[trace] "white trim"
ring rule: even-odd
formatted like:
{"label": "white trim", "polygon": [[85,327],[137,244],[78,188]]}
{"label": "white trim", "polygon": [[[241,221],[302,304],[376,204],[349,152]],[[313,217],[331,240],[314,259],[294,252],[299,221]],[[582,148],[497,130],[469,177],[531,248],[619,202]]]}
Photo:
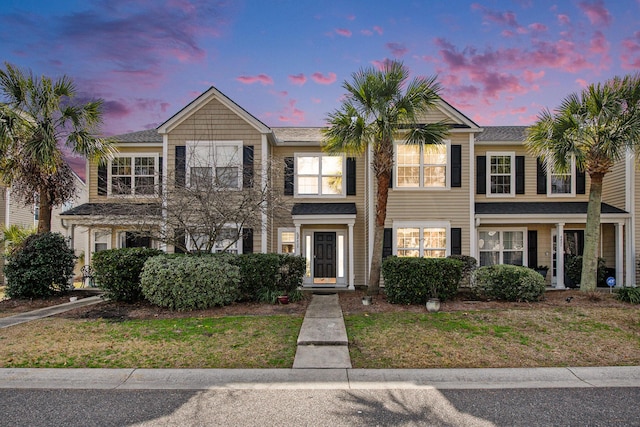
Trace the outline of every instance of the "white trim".
{"label": "white trim", "polygon": [[[516,177],[516,154],[512,151],[486,151],[486,198],[506,198],[515,197]],[[492,193],[491,178],[492,177],[491,170],[491,157],[510,157],[510,193]]]}
{"label": "white trim", "polygon": [[[135,153],[117,153],[107,162],[107,197],[114,198],[132,198],[151,199],[159,197],[159,157],[160,157],[158,153],[145,152]],[[135,158],[154,158],[154,194],[135,194]],[[116,159],[127,158],[131,159],[131,174],[129,175],[131,178],[131,186],[129,194],[113,194],[112,189],[112,168],[113,160]],[[148,175],[144,175],[141,177],[145,177]]]}
{"label": "white trim", "polygon": [[[294,196],[296,198],[346,198],[346,158],[345,154],[329,154],[321,152],[310,152],[308,153],[298,152],[294,154],[294,187],[295,191]],[[342,175],[341,190],[340,194],[322,194],[322,157],[340,157],[342,160]],[[299,183],[298,158],[302,157],[318,157],[319,167],[319,171],[317,175],[318,183],[318,194],[300,194],[299,191],[300,187]],[[307,177],[316,176],[311,174],[306,174],[303,176]]]}
{"label": "white trim", "polygon": [[367,150],[367,160],[365,170],[366,175],[367,173],[367,187],[365,191],[368,198],[368,213],[367,217],[368,225],[368,231],[367,235],[368,245],[368,255],[366,264],[365,278],[364,282],[366,287],[370,283],[368,282],[371,269],[371,265],[373,256],[373,250],[375,227],[375,205],[376,201],[374,195],[374,175],[372,171],[373,146],[369,143]]}
{"label": "white trim", "polygon": [[[302,231],[301,246],[301,254],[309,262],[310,268],[310,277],[304,276],[303,283],[303,287],[322,287],[326,288],[347,287],[351,289],[353,283],[349,281],[353,274],[353,265],[350,261],[351,249],[351,245],[348,241],[348,230],[343,228],[325,228],[317,229],[313,228]],[[316,232],[326,232],[335,233],[336,237],[336,282],[323,284],[314,282],[314,265],[313,261],[314,255],[314,247],[315,243],[314,236]],[[344,257],[343,262],[347,264],[346,268],[343,272],[343,276],[338,276],[338,256],[339,252],[337,246],[339,241],[338,236],[343,236],[343,245],[344,243],[343,253]],[[307,250],[307,238],[310,238],[310,252]],[[306,254],[310,253],[311,259],[307,259]]]}
{"label": "white trim", "polygon": [[470,132],[469,137],[469,240],[470,238],[469,254],[477,259],[477,230],[475,226],[475,193],[476,183],[475,160],[475,134]]}
{"label": "white trim", "polygon": [[[528,266],[528,230],[526,226],[524,227],[478,227],[478,241],[479,239],[480,232],[495,231],[500,233],[500,246],[499,253],[500,261],[498,264],[504,264],[504,240],[502,236],[504,232],[522,232],[523,237],[522,260],[522,266]],[[478,242],[478,266],[481,266],[480,253],[483,252],[496,252],[487,250],[482,251]],[[506,250],[509,252],[520,252],[513,250]]]}
{"label": "white trim", "polygon": [[[261,138],[261,181],[261,185],[263,190],[268,188],[268,176],[267,178],[268,167],[267,162],[272,161],[269,151],[269,147],[266,135],[263,134]],[[268,253],[267,243],[268,229],[267,200],[262,200],[261,227],[261,253]],[[254,162],[253,166],[255,169],[255,150],[254,153]],[[243,169],[244,171],[244,164]]]}
{"label": "white trim", "polygon": [[342,214],[340,215],[292,215],[293,222],[295,226],[320,224],[325,225],[355,225],[356,214]]}
{"label": "white trim", "polygon": [[296,248],[298,245],[298,237],[296,233],[296,228],[294,227],[279,227],[277,230],[277,238],[278,242],[277,253],[282,254],[282,243],[283,245],[282,237],[282,233],[286,232],[295,234],[294,235],[294,242],[293,240],[294,248],[294,255],[296,252]]}
{"label": "white trim", "polygon": [[[393,160],[393,189],[400,191],[442,191],[451,189],[451,171],[452,167],[451,152],[451,140],[447,139],[441,142],[441,144],[432,144],[435,145],[444,145],[446,148],[446,152],[447,158],[445,166],[445,184],[443,187],[429,186],[424,186],[424,170],[425,166],[424,161],[424,148],[425,144],[408,144],[403,140],[394,141]],[[400,186],[398,183],[399,176],[398,167],[398,152],[397,147],[400,145],[410,145],[419,146],[419,177],[417,186]]]}
{"label": "white trim", "polygon": [[626,280],[625,285],[630,286],[636,286],[636,263],[635,259],[636,249],[636,244],[635,240],[636,232],[636,216],[635,201],[636,197],[635,166],[635,157],[630,149],[627,152],[625,169],[626,193],[625,197],[626,211],[630,213],[630,217],[627,221],[626,230]]}
{"label": "white trim", "polygon": [[9,227],[10,226],[11,198],[10,189],[9,187],[5,187],[5,227]]}
{"label": "white trim", "polygon": [[421,258],[423,256],[424,248],[424,240],[422,230],[426,228],[445,228],[445,234],[446,244],[445,253],[445,257],[451,255],[451,225],[449,221],[393,221],[392,244],[393,244],[392,251],[393,255],[397,255],[398,244],[397,239],[397,229],[402,228],[417,228],[420,230],[419,243],[419,252]]}
{"label": "white trim", "polygon": [[[163,137],[163,147],[162,182],[160,183],[159,194],[161,198],[161,204],[162,208],[161,217],[162,215],[161,229],[164,236],[168,235],[167,223],[168,213],[168,195],[169,191],[168,186],[168,177],[169,173],[168,166],[168,151],[169,139],[167,133],[161,137]],[[160,249],[166,252],[167,250],[167,242],[160,242]],[[175,158],[174,163],[175,165]],[[174,250],[175,252],[175,245]]]}

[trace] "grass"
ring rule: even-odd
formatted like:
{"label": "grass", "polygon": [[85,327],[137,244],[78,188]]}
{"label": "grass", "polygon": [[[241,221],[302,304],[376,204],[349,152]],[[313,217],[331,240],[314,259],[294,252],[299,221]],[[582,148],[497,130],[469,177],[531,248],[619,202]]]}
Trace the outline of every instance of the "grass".
{"label": "grass", "polygon": [[292,366],[295,354],[297,337],[302,321],[302,316],[241,316],[214,318],[198,318],[112,322],[105,320],[74,320],[58,318],[49,318],[0,330],[0,367],[73,368],[286,368]]}
{"label": "grass", "polygon": [[631,308],[543,308],[532,310],[494,310],[429,314],[411,313],[377,313],[345,316],[353,368],[450,368],[579,366],[640,365],[640,310]]}

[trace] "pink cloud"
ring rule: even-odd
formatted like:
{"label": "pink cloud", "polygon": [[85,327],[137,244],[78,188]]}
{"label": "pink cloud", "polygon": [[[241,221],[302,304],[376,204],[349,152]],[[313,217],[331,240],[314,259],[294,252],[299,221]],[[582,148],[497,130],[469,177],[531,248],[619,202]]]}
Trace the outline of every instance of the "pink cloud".
{"label": "pink cloud", "polygon": [[361,34],[367,36],[372,36],[373,34],[374,33],[370,30],[366,29],[360,31]]}
{"label": "pink cloud", "polygon": [[292,84],[301,86],[305,84],[307,80],[306,76],[302,73],[295,75],[289,75],[288,78],[289,80]]}
{"label": "pink cloud", "polygon": [[371,62],[376,69],[381,70],[387,65],[391,62],[391,60],[387,58],[386,58],[382,60],[375,60],[371,61]]}
{"label": "pink cloud", "polygon": [[503,37],[510,38],[514,36],[516,34],[511,30],[506,30],[506,29],[502,31],[501,34]]}
{"label": "pink cloud", "polygon": [[320,84],[327,85],[334,83],[336,80],[337,76],[334,72],[329,72],[326,77],[321,73],[320,72],[316,72],[311,75],[311,79],[316,83]]}
{"label": "pink cloud", "polygon": [[586,88],[588,86],[588,82],[586,80],[579,78],[575,80],[576,83],[583,88]]}
{"label": "pink cloud", "polygon": [[374,26],[373,28],[373,32],[374,31],[380,35],[384,34],[383,33],[383,31],[382,27],[378,26]]}
{"label": "pink cloud", "polygon": [[563,25],[567,25],[570,24],[570,19],[567,15],[563,14],[558,14],[560,15],[557,15],[558,22]]}
{"label": "pink cloud", "polygon": [[483,15],[483,19],[486,21],[496,23],[502,25],[517,28],[521,26],[518,24],[515,13],[510,11],[502,12],[494,11],[481,5],[477,3],[471,5],[472,9],[481,11]]}
{"label": "pink cloud", "polygon": [[273,79],[269,76],[265,74],[261,74],[254,76],[240,76],[235,79],[244,84],[249,84],[260,83],[263,85],[273,85],[274,83]]}
{"label": "pink cloud", "polygon": [[636,31],[632,37],[626,38],[622,41],[622,46],[623,50],[621,54],[622,66],[623,69],[637,70],[640,69],[640,31]]}
{"label": "pink cloud", "polygon": [[321,99],[312,97],[311,100],[312,103],[316,104],[320,104],[322,102]]}
{"label": "pink cloud", "polygon": [[394,42],[391,42],[386,44],[386,46],[391,52],[393,56],[398,57],[404,56],[408,51],[408,50],[403,44]]}
{"label": "pink cloud", "polygon": [[528,28],[534,31],[538,32],[542,32],[547,31],[548,27],[545,25],[541,23],[533,23],[529,25],[528,24]]}
{"label": "pink cloud", "polygon": [[524,78],[527,83],[532,83],[536,80],[538,80],[545,76],[545,72],[546,71],[542,70],[536,73],[529,70],[525,70],[523,74],[524,74]]}
{"label": "pink cloud", "polygon": [[609,54],[609,49],[610,45],[603,33],[596,30],[590,42],[589,49],[589,53],[593,55],[597,55],[601,57],[598,63],[600,68],[604,68],[608,67],[611,61]]}
{"label": "pink cloud", "polygon": [[608,26],[611,22],[612,18],[608,10],[606,9],[602,0],[595,0],[592,4],[586,1],[580,2],[578,6],[585,14],[593,26],[594,25],[603,25]]}
{"label": "pink cloud", "polygon": [[305,118],[305,112],[295,107],[297,102],[297,101],[292,98],[279,116],[278,120],[281,122],[296,124],[304,122]]}
{"label": "pink cloud", "polygon": [[343,28],[337,28],[336,30],[335,28],[335,33],[336,33],[341,36],[347,37],[351,37],[352,36],[352,32],[350,30]]}

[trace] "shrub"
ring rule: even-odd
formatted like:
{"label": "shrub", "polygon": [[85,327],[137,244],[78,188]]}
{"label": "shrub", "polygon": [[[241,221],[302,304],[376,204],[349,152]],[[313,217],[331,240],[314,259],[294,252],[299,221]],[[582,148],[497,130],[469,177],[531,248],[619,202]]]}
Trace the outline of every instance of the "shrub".
{"label": "shrub", "polygon": [[179,311],[186,311],[227,305],[239,299],[240,268],[230,264],[215,256],[184,256],[176,257],[161,255],[147,260],[141,275],[141,285],[144,296],[153,304]]}
{"label": "shrub", "polygon": [[478,268],[475,273],[475,289],[479,296],[494,299],[510,301],[538,301],[544,293],[546,285],[544,280],[540,274],[529,268],[520,266],[508,265],[492,265]]}
{"label": "shrub", "polygon": [[392,256],[386,258],[382,266],[382,270],[384,278],[385,291],[389,302],[407,304],[424,304],[430,298],[438,298],[444,301],[454,296],[457,292],[462,270],[462,262],[458,260],[442,258],[409,258]]}
{"label": "shrub", "polygon": [[471,276],[473,272],[477,267],[477,261],[474,257],[466,255],[451,255],[446,258],[454,259],[458,260],[462,262],[462,276],[460,281],[459,286],[470,286]]}
{"label": "shrub", "polygon": [[[576,256],[570,255],[565,257],[565,277],[569,280],[565,280],[568,287],[572,287],[580,284],[581,281],[583,257],[580,255]],[[606,264],[604,259],[599,257],[597,265],[597,283],[603,283],[606,275]]]}
{"label": "shrub", "polygon": [[616,299],[624,302],[628,302],[634,304],[640,304],[640,288],[636,287],[624,287],[616,291]]}
{"label": "shrub", "polygon": [[289,295],[291,301],[300,300],[301,294],[294,291],[302,284],[306,263],[304,257],[281,254],[267,254],[256,253],[237,256],[231,263],[240,267],[241,281],[240,287],[241,299],[245,300],[267,302],[274,302],[276,297],[280,295]]}
{"label": "shrub", "polygon": [[143,299],[140,281],[140,274],[147,259],[163,253],[162,251],[156,249],[144,248],[122,248],[101,251],[94,254],[92,262],[95,273],[96,282],[104,292],[105,296],[115,301],[134,302]]}
{"label": "shrub", "polygon": [[72,250],[68,246],[64,237],[58,233],[44,233],[28,236],[7,258],[8,262],[4,269],[7,279],[6,294],[11,298],[28,298],[47,297],[60,292],[66,291],[69,287],[69,283],[72,278],[76,258]]}

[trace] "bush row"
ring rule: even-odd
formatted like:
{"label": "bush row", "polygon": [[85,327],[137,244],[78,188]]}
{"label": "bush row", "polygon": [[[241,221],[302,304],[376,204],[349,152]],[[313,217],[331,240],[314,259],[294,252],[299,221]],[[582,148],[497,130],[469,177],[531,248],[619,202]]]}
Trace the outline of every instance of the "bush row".
{"label": "bush row", "polygon": [[538,301],[544,293],[546,286],[544,278],[534,270],[527,267],[508,265],[494,265],[477,268],[474,274],[473,289],[478,297],[510,301]]}

